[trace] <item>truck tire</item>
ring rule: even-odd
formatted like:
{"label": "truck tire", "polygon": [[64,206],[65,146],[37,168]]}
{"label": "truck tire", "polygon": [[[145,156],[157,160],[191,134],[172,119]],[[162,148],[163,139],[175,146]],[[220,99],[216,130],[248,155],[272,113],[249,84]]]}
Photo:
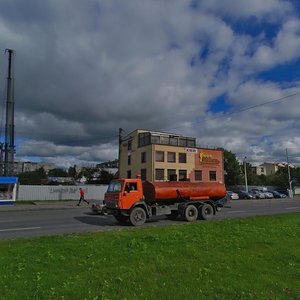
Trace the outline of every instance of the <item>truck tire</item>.
{"label": "truck tire", "polygon": [[125,215],[117,214],[119,215],[114,215],[115,219],[121,224],[124,224],[128,221],[129,217],[127,216],[123,216]]}
{"label": "truck tire", "polygon": [[147,216],[145,210],[143,208],[139,207],[135,207],[131,212],[129,217],[130,221],[133,226],[139,226],[144,224],[146,220]]}
{"label": "truck tire", "polygon": [[203,205],[199,207],[199,212],[200,218],[204,220],[208,220],[212,218],[214,214],[214,210],[212,206],[211,205],[206,203],[206,204]]}
{"label": "truck tire", "polygon": [[191,222],[197,220],[198,216],[198,212],[197,208],[193,205],[189,205],[185,208],[184,215],[184,219],[189,222]]}

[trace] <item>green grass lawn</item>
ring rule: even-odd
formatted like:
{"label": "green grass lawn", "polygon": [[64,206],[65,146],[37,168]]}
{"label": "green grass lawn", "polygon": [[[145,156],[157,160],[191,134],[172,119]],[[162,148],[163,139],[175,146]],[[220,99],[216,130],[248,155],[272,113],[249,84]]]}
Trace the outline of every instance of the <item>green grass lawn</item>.
{"label": "green grass lawn", "polygon": [[116,231],[17,240],[0,242],[0,299],[194,299],[300,299],[300,213],[209,222],[202,221],[165,227],[126,228]]}

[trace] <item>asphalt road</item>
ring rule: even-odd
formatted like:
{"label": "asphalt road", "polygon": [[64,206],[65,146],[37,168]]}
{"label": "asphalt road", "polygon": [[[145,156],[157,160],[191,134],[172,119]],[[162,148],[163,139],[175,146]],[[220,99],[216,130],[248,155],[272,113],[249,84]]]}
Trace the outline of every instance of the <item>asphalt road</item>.
{"label": "asphalt road", "polygon": [[[0,239],[6,239],[25,238],[37,236],[42,236],[62,234],[87,232],[104,231],[124,228],[118,224],[112,216],[94,215],[88,207],[79,207],[73,206],[66,208],[46,206],[32,210],[28,209],[10,210],[0,210]],[[282,213],[300,212],[300,197],[292,199],[253,200],[241,200],[233,201],[213,218],[217,220],[232,218],[238,218],[259,215],[266,215]],[[159,217],[147,222],[144,226],[159,226],[177,223],[186,223],[183,221],[170,221],[163,217]],[[126,229],[134,227],[129,226],[125,226]]]}

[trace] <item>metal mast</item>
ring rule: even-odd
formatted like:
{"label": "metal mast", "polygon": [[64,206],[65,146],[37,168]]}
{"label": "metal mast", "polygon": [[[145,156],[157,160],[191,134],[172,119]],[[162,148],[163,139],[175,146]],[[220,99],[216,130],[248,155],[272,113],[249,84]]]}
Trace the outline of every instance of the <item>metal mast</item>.
{"label": "metal mast", "polygon": [[4,160],[4,175],[9,176],[13,175],[14,169],[14,154],[15,150],[14,139],[14,80],[12,76],[13,72],[13,64],[14,50],[10,49],[6,49],[4,53],[8,53],[8,67],[7,86],[7,90],[6,113],[5,136],[4,155],[5,153]]}

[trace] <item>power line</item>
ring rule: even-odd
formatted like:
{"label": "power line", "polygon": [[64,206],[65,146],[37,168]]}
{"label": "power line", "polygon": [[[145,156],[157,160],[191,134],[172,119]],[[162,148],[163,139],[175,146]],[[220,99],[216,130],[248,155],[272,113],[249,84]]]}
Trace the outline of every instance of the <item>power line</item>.
{"label": "power line", "polygon": [[[202,123],[212,120],[223,118],[225,118],[232,115],[247,111],[255,108],[264,106],[272,103],[279,102],[288,98],[290,98],[300,94],[300,91],[297,92],[274,100],[271,100],[264,102],[263,103],[247,107],[221,115],[218,116],[205,118],[199,121],[191,122],[189,127],[195,126]],[[180,128],[183,128],[183,126],[173,128],[165,129],[163,130],[172,130]]]}
{"label": "power line", "polygon": [[[296,92],[296,93],[284,96],[280,98],[267,101],[260,104],[255,105],[243,108],[232,112],[226,113],[226,114],[213,117],[209,117],[199,121],[192,122],[189,127],[195,126],[201,123],[203,123],[212,120],[223,118],[225,118],[231,115],[237,114],[243,112],[259,107],[265,106],[270,104],[273,103],[279,102],[286,99],[293,97],[300,94],[300,91]],[[172,130],[180,128],[183,128],[183,126],[180,126],[171,128],[164,129],[160,129],[157,131],[163,131]],[[100,139],[100,140],[109,139],[114,139],[118,138],[117,134],[116,136],[109,136],[101,138]],[[129,134],[128,130],[123,130],[123,132]],[[86,141],[84,140],[78,140],[81,141]]]}

